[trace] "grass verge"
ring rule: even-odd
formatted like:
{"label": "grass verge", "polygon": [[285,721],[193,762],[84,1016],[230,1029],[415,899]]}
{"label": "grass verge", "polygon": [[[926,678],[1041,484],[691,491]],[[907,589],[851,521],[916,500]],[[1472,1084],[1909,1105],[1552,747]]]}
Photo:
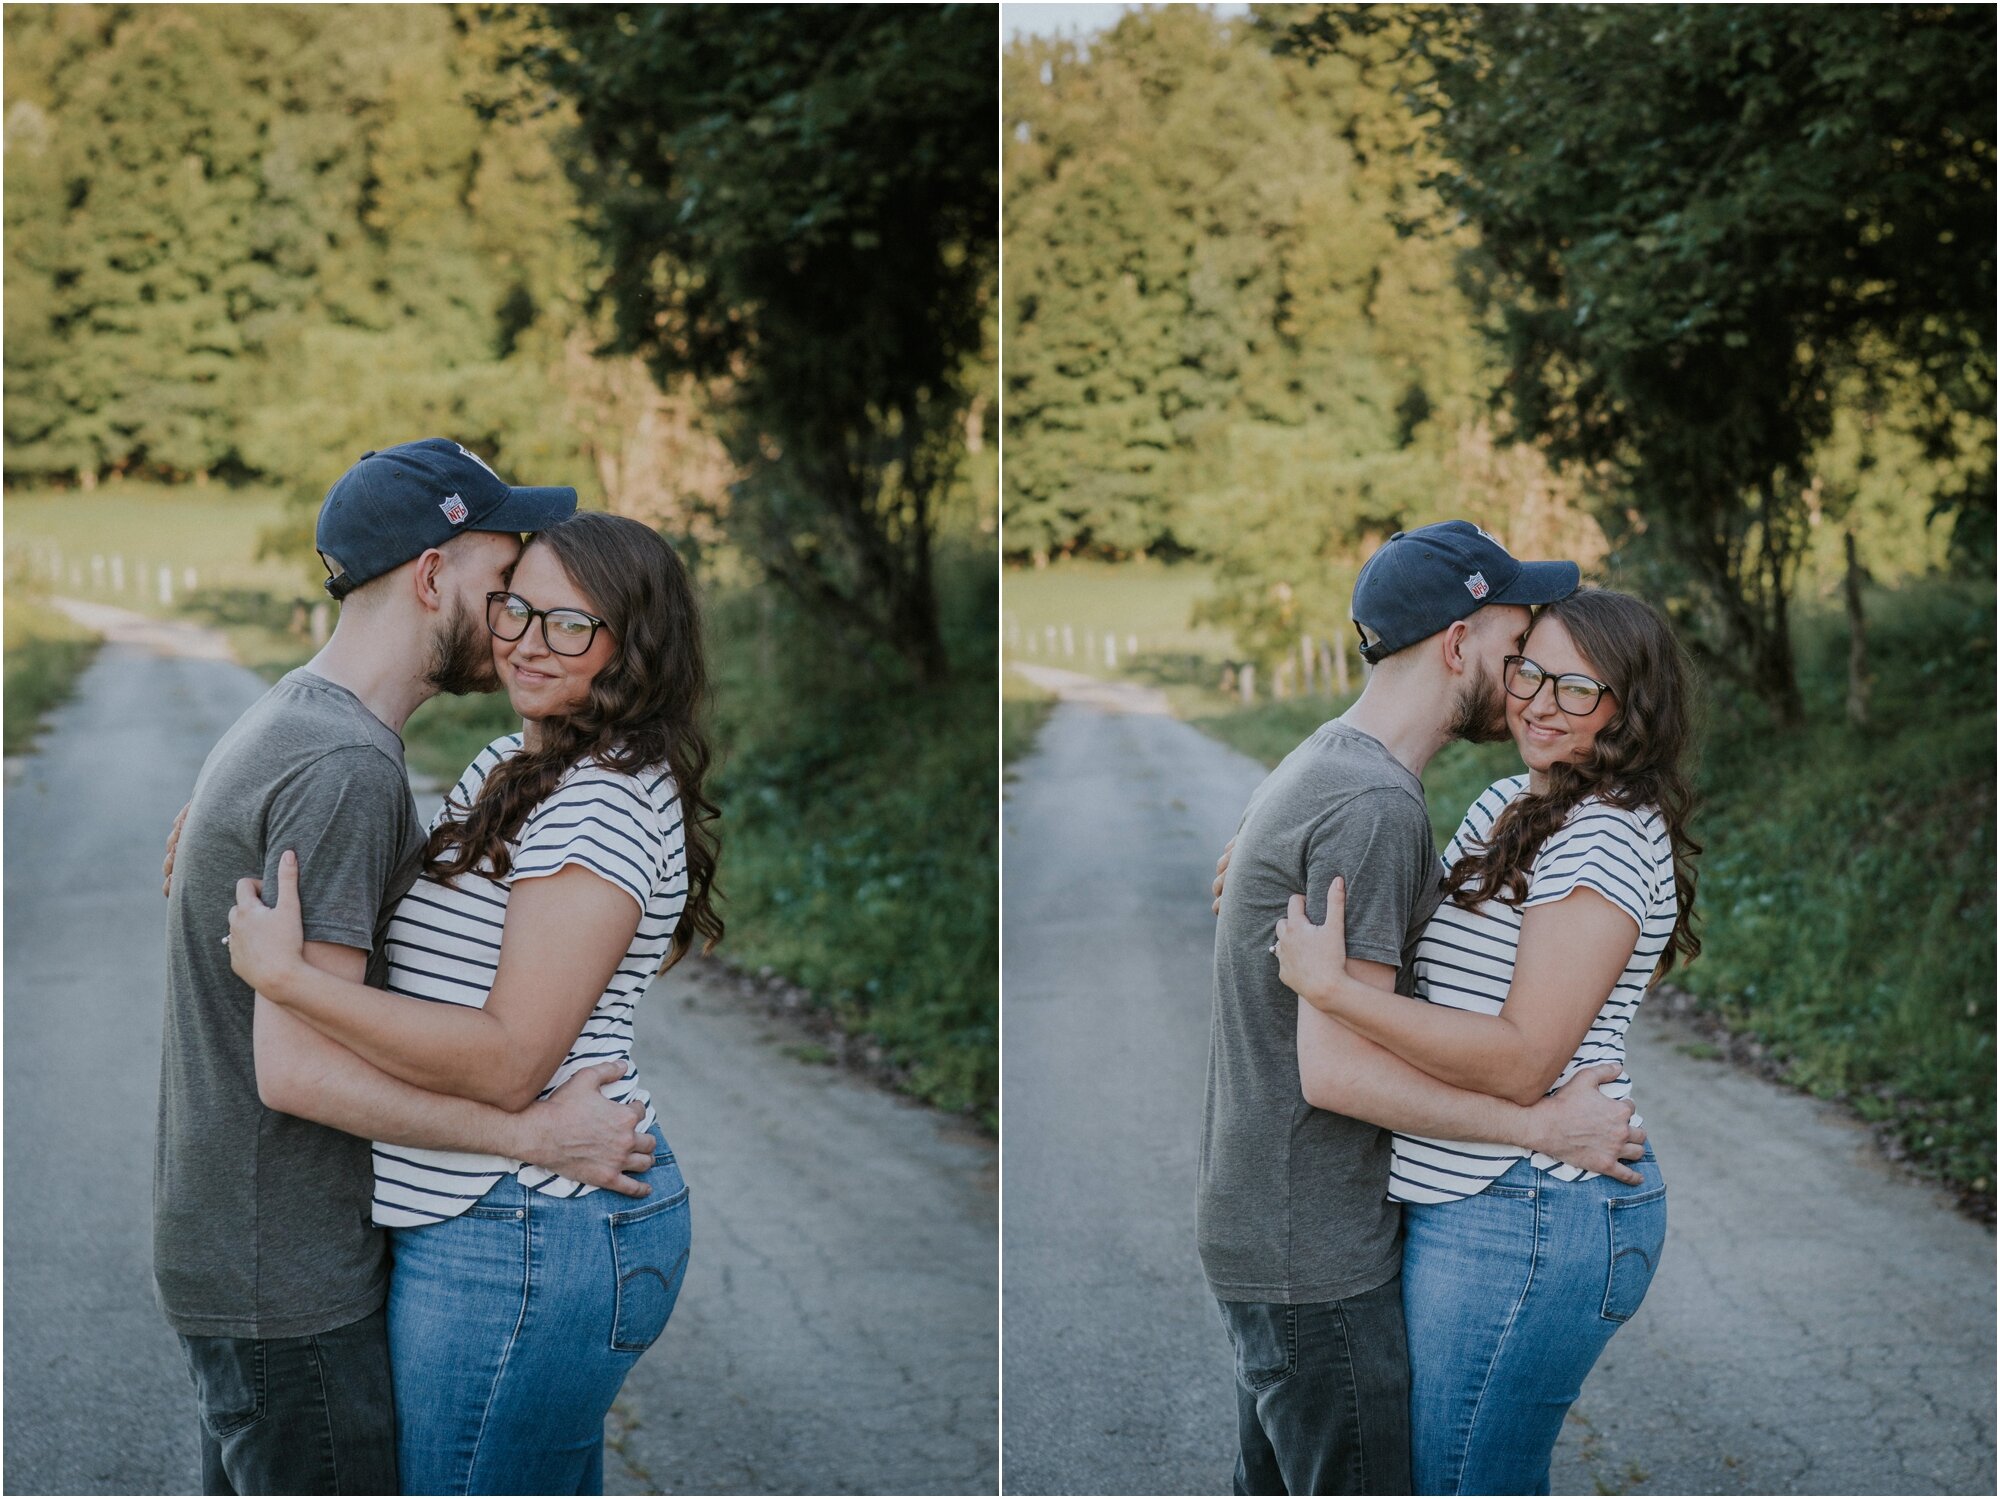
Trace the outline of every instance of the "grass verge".
{"label": "grass verge", "polygon": [[1003,765],[1010,765],[1031,751],[1041,728],[1057,700],[1054,696],[1013,671],[1003,670],[1001,684],[1001,744]]}
{"label": "grass verge", "polygon": [[15,580],[8,589],[4,636],[4,752],[11,756],[29,750],[47,712],[71,696],[77,680],[90,662],[102,640],[50,606],[46,596]]}

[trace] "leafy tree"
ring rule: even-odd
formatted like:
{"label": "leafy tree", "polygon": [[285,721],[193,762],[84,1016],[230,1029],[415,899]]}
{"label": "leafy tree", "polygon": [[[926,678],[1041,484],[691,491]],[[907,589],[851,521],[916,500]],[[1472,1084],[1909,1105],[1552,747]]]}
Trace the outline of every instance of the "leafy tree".
{"label": "leafy tree", "polygon": [[616,325],[615,348],[643,354],[665,386],[688,376],[727,382],[720,431],[744,475],[732,494],[730,524],[777,580],[848,635],[889,647],[925,682],[947,671],[933,576],[933,535],[963,466],[968,360],[979,352],[990,305],[998,210],[993,147],[998,36],[990,7],[964,5],[549,7],[541,43],[523,49],[522,60],[566,99],[577,117],[574,177],[609,272],[601,290]]}
{"label": "leafy tree", "polygon": [[361,450],[428,432],[452,432],[501,463],[548,472],[579,466],[578,440],[554,379],[568,325],[578,320],[583,242],[566,229],[573,195],[550,147],[557,120],[486,124],[467,98],[495,71],[494,42],[454,8],[23,6],[7,11],[6,466],[9,479],[95,478],[131,469],[166,477],[262,475],[291,485],[306,508]]}
{"label": "leafy tree", "polygon": [[1992,523],[1994,10],[1945,6],[1330,6],[1291,32],[1289,47],[1310,56],[1379,57],[1383,48],[1442,162],[1428,180],[1444,204],[1478,227],[1468,282],[1501,340],[1514,430],[1599,478],[1607,524],[1629,565],[1692,580],[1717,663],[1748,683],[1786,721],[1800,716],[1787,613],[1815,499],[1827,493],[1814,454],[1834,436],[1842,391],[1867,388],[1872,409],[1903,414],[1928,459],[1955,459],[1955,477],[1935,494],[1965,543],[1989,546]]}
{"label": "leafy tree", "polygon": [[1344,645],[1354,637],[1345,613],[1355,570],[1373,544],[1397,529],[1459,514],[1481,521],[1523,549],[1593,559],[1603,548],[1595,527],[1527,450],[1496,455],[1486,425],[1487,356],[1453,280],[1454,241],[1403,237],[1397,226],[1424,207],[1419,133],[1395,97],[1346,57],[1316,69],[1273,54],[1271,27],[1186,7],[1131,14],[1086,50],[1071,41],[1018,41],[1007,53],[1007,550],[1018,557],[1082,548],[1117,553],[1185,547],[1211,561],[1217,586],[1204,615],[1232,626],[1245,653],[1270,663],[1295,652],[1302,634]]}

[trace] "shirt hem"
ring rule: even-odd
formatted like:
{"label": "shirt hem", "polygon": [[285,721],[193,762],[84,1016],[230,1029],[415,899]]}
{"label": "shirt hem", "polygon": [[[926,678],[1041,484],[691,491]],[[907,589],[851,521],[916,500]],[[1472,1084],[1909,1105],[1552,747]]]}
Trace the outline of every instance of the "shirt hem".
{"label": "shirt hem", "polygon": [[268,1339],[310,1336],[329,1332],[370,1315],[387,1303],[388,1283],[384,1277],[356,1300],[314,1312],[285,1317],[251,1318],[178,1314],[165,1309],[165,1318],[171,1328],[181,1336]]}
{"label": "shirt hem", "polygon": [[1218,1301],[1290,1305],[1338,1301],[1365,1294],[1385,1285],[1400,1273],[1402,1252],[1398,1252],[1381,1265],[1363,1275],[1335,1280],[1310,1282],[1300,1285],[1222,1282],[1208,1277],[1209,1289]]}

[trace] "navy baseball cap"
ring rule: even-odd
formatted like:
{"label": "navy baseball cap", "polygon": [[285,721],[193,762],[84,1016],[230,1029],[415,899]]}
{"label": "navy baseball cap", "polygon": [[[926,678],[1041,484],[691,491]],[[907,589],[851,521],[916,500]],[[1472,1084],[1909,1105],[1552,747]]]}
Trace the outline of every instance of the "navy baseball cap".
{"label": "navy baseball cap", "polygon": [[323,586],[335,599],[466,531],[522,533],[543,530],[575,514],[578,494],[570,487],[517,487],[506,484],[475,454],[451,439],[428,438],[365,454],[329,488],[319,514],[314,543],[330,573]]}
{"label": "navy baseball cap", "polygon": [[1364,634],[1360,654],[1371,665],[1423,640],[1489,604],[1539,606],[1555,602],[1575,592],[1581,582],[1579,565],[1566,561],[1519,561],[1494,538],[1468,521],[1451,520],[1392,535],[1366,562],[1356,582],[1351,613],[1359,630],[1364,625],[1379,638],[1371,645]]}

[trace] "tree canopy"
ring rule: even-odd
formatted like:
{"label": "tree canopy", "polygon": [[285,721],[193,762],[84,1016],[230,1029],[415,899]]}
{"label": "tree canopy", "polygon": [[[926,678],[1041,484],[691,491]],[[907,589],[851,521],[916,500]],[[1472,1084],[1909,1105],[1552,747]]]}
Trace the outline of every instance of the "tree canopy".
{"label": "tree canopy", "polygon": [[1786,610],[1810,521],[1849,502],[1884,441],[1914,443],[1933,488],[1919,499],[1954,518],[1961,547],[1990,559],[1993,499],[1995,13],[1990,6],[1591,6],[1331,6],[1290,32],[1287,48],[1312,57],[1384,59],[1437,156],[1426,185],[1478,233],[1466,259],[1470,290],[1498,337],[1514,434],[1540,442],[1557,462],[1591,472],[1621,558],[1664,589],[1685,578],[1715,661],[1738,672],[1787,719],[1799,716]]}
{"label": "tree canopy", "polygon": [[998,40],[991,8],[973,5],[699,6],[548,7],[539,42],[519,54],[533,73],[563,94],[576,116],[574,175],[589,229],[609,270],[600,290],[614,320],[616,348],[641,354],[664,383],[691,377],[719,382],[722,433],[743,474],[732,495],[733,526],[776,578],[850,636],[890,647],[925,681],[945,671],[932,575],[932,537],[961,470],[967,418],[988,336],[998,210],[993,141]]}
{"label": "tree canopy", "polygon": [[330,475],[381,441],[447,430],[504,463],[547,470],[579,462],[579,444],[551,375],[573,307],[582,243],[567,229],[569,190],[549,145],[553,122],[487,126],[467,98],[494,66],[493,49],[468,12],[445,7],[43,7],[10,7],[6,17],[6,464],[8,479],[83,482],[127,470],[167,478],[257,475],[297,484],[316,501]]}

